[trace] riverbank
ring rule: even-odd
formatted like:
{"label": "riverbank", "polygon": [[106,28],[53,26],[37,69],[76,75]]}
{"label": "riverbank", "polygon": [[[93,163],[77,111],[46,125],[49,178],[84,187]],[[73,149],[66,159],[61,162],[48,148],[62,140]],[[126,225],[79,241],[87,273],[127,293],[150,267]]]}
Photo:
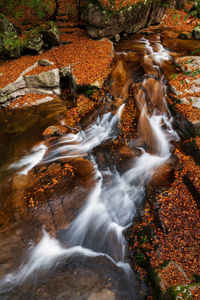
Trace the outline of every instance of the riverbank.
{"label": "riverbank", "polygon": [[[167,14],[161,23],[157,28],[151,27],[145,31],[149,34],[155,31],[162,31],[161,38],[164,42],[164,46],[168,48],[172,57],[174,58],[175,68],[165,65],[165,74],[168,78],[169,92],[167,100],[173,116],[176,130],[181,138],[181,143],[175,145],[175,149],[173,155],[176,162],[173,172],[169,173],[167,180],[162,177],[162,172],[156,175],[148,188],[146,204],[143,213],[137,220],[130,230],[129,235],[130,254],[135,267],[145,282],[150,285],[150,294],[149,299],[179,299],[199,299],[200,295],[199,272],[200,268],[199,247],[199,240],[200,234],[199,227],[200,223],[199,210],[200,188],[199,181],[200,175],[199,158],[200,152],[199,133],[200,111],[200,96],[198,86],[200,79],[199,72],[193,73],[199,70],[200,64],[197,62],[199,58],[198,47],[187,46],[187,41],[178,39],[178,35],[182,32],[191,32],[199,20],[192,18],[186,18],[187,14],[182,11],[176,11],[168,9]],[[167,40],[173,38],[172,42]],[[195,98],[196,102],[192,101]]]}

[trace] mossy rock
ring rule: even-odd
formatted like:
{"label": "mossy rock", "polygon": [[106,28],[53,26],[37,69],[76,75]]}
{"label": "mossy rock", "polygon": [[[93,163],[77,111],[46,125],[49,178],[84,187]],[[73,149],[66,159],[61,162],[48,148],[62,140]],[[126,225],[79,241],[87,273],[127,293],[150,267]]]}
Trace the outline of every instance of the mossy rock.
{"label": "mossy rock", "polygon": [[51,22],[47,22],[49,23],[39,25],[36,29],[42,34],[44,43],[48,45],[48,47],[56,46],[59,45],[60,41],[59,32],[58,28],[54,22],[50,21]]}
{"label": "mossy rock", "polygon": [[192,36],[193,35],[195,39],[200,40],[200,24],[199,24],[195,26],[192,32]]}
{"label": "mossy rock", "polygon": [[34,52],[38,53],[41,49],[43,45],[43,37],[41,33],[36,29],[31,29],[33,30],[30,30],[25,33],[26,37],[23,42],[23,46],[24,50],[30,52]]}
{"label": "mossy rock", "polygon": [[9,58],[16,58],[20,56],[21,54],[21,43],[19,37],[14,33],[10,33],[9,35],[1,34],[0,35],[0,57],[4,59]]}
{"label": "mossy rock", "polygon": [[172,286],[167,289],[163,299],[170,300],[187,299],[189,300],[193,298],[192,296],[192,292],[193,292],[198,294],[200,289],[200,284],[192,284],[188,285],[182,285]]}
{"label": "mossy rock", "polygon": [[0,14],[0,33],[7,36],[10,36],[10,34],[14,35],[17,34],[17,33],[14,27],[3,14]]}

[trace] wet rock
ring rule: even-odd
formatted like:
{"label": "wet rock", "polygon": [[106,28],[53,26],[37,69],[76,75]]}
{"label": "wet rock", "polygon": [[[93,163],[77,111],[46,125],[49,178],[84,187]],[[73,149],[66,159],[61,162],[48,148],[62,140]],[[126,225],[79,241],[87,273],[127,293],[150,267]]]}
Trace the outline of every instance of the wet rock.
{"label": "wet rock", "polygon": [[43,133],[43,136],[46,137],[50,137],[59,136],[67,132],[69,130],[66,127],[62,126],[49,126],[48,129],[47,127]]}
{"label": "wet rock", "polygon": [[200,40],[200,24],[199,24],[195,26],[192,32],[192,36],[193,35],[195,39]]}
{"label": "wet rock", "polygon": [[166,189],[166,187],[169,187],[173,181],[172,179],[173,179],[174,170],[171,164],[170,163],[166,163],[159,168],[155,170],[153,177],[151,181],[151,185],[153,186],[154,190],[156,190],[160,191],[164,189]]}
{"label": "wet rock", "polygon": [[37,53],[42,49],[43,43],[42,35],[38,30],[34,29],[26,32],[26,36],[23,47],[24,49],[24,51],[31,52],[35,52]]}
{"label": "wet rock", "polygon": [[179,39],[182,39],[187,40],[192,39],[192,33],[190,32],[181,32],[178,36]]}
{"label": "wet rock", "polygon": [[38,65],[43,66],[50,66],[54,65],[54,63],[49,61],[50,60],[45,59],[41,59],[38,61]]}
{"label": "wet rock", "polygon": [[96,293],[92,293],[87,300],[113,300],[115,299],[115,294],[109,290],[104,289],[101,291]]}

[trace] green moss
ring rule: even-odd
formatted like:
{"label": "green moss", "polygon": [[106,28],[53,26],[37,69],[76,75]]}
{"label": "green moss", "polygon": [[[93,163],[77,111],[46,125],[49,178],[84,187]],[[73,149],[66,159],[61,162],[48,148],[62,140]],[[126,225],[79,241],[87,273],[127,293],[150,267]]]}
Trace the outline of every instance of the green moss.
{"label": "green moss", "polygon": [[195,283],[200,283],[200,275],[196,274],[193,274],[192,279]]}
{"label": "green moss", "polygon": [[192,295],[191,290],[192,289],[196,287],[200,287],[198,286],[200,285],[194,284],[190,285],[182,285],[172,286],[167,289],[165,295],[164,294],[164,299],[168,300],[185,299],[189,300],[192,299]]}
{"label": "green moss", "polygon": [[9,35],[7,34],[0,34],[0,56],[3,57],[15,58],[20,56],[21,52],[21,44],[20,40],[16,34],[14,33],[10,33]]}

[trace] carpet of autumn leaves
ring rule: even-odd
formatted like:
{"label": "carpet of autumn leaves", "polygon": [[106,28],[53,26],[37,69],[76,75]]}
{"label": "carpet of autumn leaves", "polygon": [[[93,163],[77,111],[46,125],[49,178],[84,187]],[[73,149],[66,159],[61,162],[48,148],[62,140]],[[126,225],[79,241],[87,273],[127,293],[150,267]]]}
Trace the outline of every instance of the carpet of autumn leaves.
{"label": "carpet of autumn leaves", "polygon": [[125,7],[134,5],[142,0],[113,0],[115,1],[109,0],[100,0],[100,2],[103,7],[118,11],[119,10]]}
{"label": "carpet of autumn leaves", "polygon": [[[184,176],[187,174],[195,187],[199,192],[200,188],[199,177],[200,179],[200,167],[196,165],[194,161],[191,157],[186,155],[181,151],[176,148],[175,155],[179,159],[180,169],[175,171],[175,179],[170,188],[160,193],[158,193],[153,202],[153,208],[147,203],[144,215],[139,222],[132,238],[133,239],[131,249],[139,246],[149,259],[151,265],[159,275],[164,283],[163,291],[165,292],[168,287],[182,284],[185,285],[194,283],[194,275],[199,274],[200,266],[200,254],[199,250],[200,236],[200,227],[199,204],[195,199],[184,182]],[[144,228],[150,227],[151,235],[144,234]],[[163,268],[163,264],[167,262],[176,262],[167,267]],[[146,274],[144,270],[138,267],[138,270],[144,277]],[[155,214],[159,216],[160,226],[156,223]],[[199,291],[194,292],[198,295],[193,299],[199,299]],[[143,243],[141,243],[141,235],[143,238]],[[180,272],[179,268],[185,271]]]}
{"label": "carpet of autumn leaves", "polygon": [[[136,269],[144,279],[149,276],[147,270],[150,270],[160,282],[160,285],[163,295],[169,287],[178,286],[176,291],[180,298],[178,299],[200,299],[200,289],[195,278],[200,275],[200,218],[199,214],[200,202],[200,165],[196,162],[200,149],[200,140],[199,136],[195,136],[187,139],[183,143],[183,148],[177,145],[174,155],[178,163],[177,167],[174,171],[174,178],[170,187],[166,188],[161,192],[157,191],[152,191],[154,196],[150,197],[145,206],[144,213],[133,227],[130,236],[130,250],[131,256],[136,265]],[[178,100],[179,96],[173,96],[173,99],[168,97],[167,101],[177,111],[183,115],[185,119],[191,122],[200,122],[200,110],[193,107],[190,98],[191,96],[200,97],[200,93],[191,94],[187,92],[191,87],[195,79],[198,83],[200,79],[199,75],[186,77],[182,72],[175,78],[169,78],[169,83],[177,88],[177,90],[182,92],[181,98],[186,97],[189,103],[181,104]],[[177,37],[180,32],[192,31],[198,20],[194,18],[185,18],[186,14],[184,11],[177,11],[168,9],[167,14],[159,26],[162,31],[171,30],[175,33],[174,37]],[[188,147],[195,147],[191,155],[186,154],[184,145]],[[182,293],[187,291],[186,287],[192,285],[188,298]],[[149,299],[157,299],[153,291]],[[178,285],[184,286],[183,290]],[[191,3],[186,6],[190,7]]]}
{"label": "carpet of autumn leaves", "polygon": [[[67,2],[61,0],[56,23],[60,31],[60,37],[61,45],[34,56],[26,55],[14,60],[4,61],[0,61],[0,73],[2,74],[0,82],[0,88],[4,87],[11,82],[14,82],[24,70],[32,65],[40,59],[47,59],[52,62],[55,62],[53,66],[38,66],[25,75],[39,74],[41,72],[47,71],[54,68],[59,68],[71,65],[73,75],[76,77],[77,84],[82,85],[92,84],[96,81],[102,81],[108,76],[112,62],[112,52],[113,54],[112,44],[109,40],[105,39],[101,41],[96,41],[89,38],[84,30],[79,28],[78,14],[77,9],[77,1],[72,0]],[[18,98],[19,106],[24,104],[26,100],[32,102],[39,96],[33,95],[33,100],[30,96]],[[73,6],[74,10],[71,9]]]}
{"label": "carpet of autumn leaves", "polygon": [[[194,27],[194,26],[198,24],[198,19],[191,17],[187,17],[188,14],[182,9],[183,10],[178,10],[167,8],[167,12],[160,25],[159,26],[160,29],[163,30],[170,30],[170,29],[176,32],[181,33],[179,32],[192,31]],[[188,10],[193,4],[191,1],[190,3],[184,2],[186,3],[185,5]]]}
{"label": "carpet of autumn leaves", "polygon": [[77,83],[81,85],[86,84],[91,84],[100,79],[105,77],[109,74],[112,61],[112,43],[108,40],[100,41],[96,41],[89,39],[85,31],[81,29],[76,29],[75,33],[68,35],[68,34],[61,36],[61,41],[71,41],[72,43],[68,45],[63,45],[56,47],[36,56],[24,56],[14,60],[1,62],[0,67],[0,72],[2,73],[0,85],[1,88],[16,80],[24,70],[36,62],[41,59],[48,59],[54,63],[53,67],[37,67],[26,75],[37,74],[43,71],[47,71],[58,66],[58,68],[71,64],[73,69],[73,74],[77,79]]}

